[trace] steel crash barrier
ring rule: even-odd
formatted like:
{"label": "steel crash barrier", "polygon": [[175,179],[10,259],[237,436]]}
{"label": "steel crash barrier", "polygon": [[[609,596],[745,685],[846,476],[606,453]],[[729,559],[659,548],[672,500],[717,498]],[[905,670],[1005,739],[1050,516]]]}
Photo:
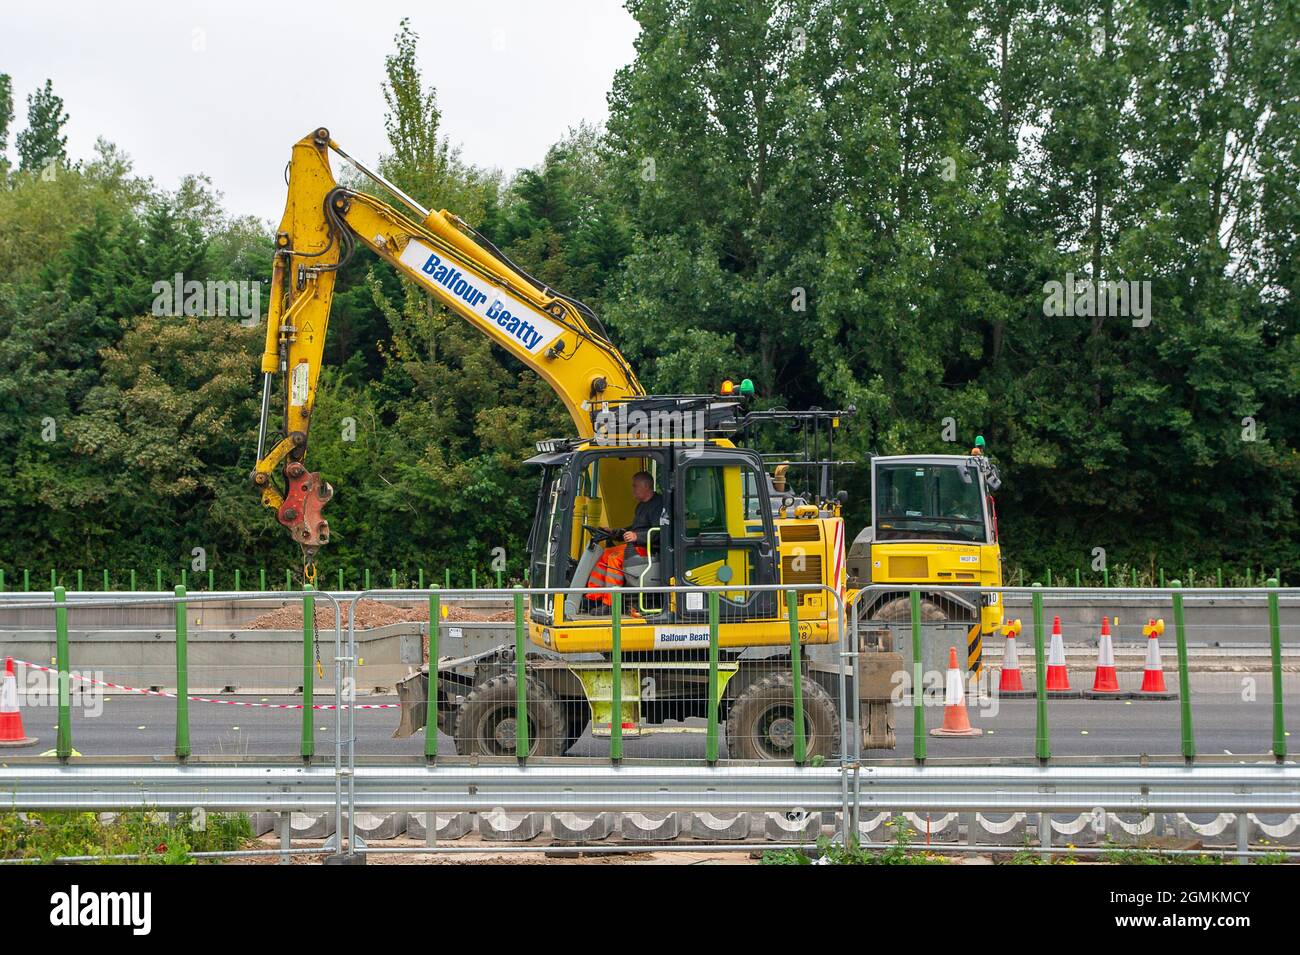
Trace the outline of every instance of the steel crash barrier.
{"label": "steel crash barrier", "polygon": [[[54,747],[37,756],[13,750],[0,773],[13,810],[137,808],[315,814],[334,849],[355,854],[396,827],[374,825],[367,815],[422,816],[426,844],[404,850],[450,849],[474,813],[484,837],[594,841],[617,831],[642,846],[681,837],[734,846],[755,837],[805,845],[824,835],[873,846],[896,818],[934,845],[1008,844],[1033,837],[1039,849],[1174,831],[1234,839],[1238,853],[1261,841],[1288,851],[1300,798],[1295,766],[1287,758],[1283,635],[1295,636],[1296,591],[1273,588],[1218,590],[873,586],[842,596],[829,588],[721,585],[713,587],[436,589],[188,594],[7,594],[0,602],[0,635],[22,671],[45,672],[56,684]],[[1173,660],[1159,713],[1177,723],[1177,747],[1102,754],[1053,753],[1050,716],[1056,707],[1109,706],[1141,699],[1166,615]],[[1191,645],[1199,653],[1253,653],[1270,719],[1257,747],[1225,754],[1197,752]],[[74,716],[78,687],[96,686],[121,697],[136,696],[172,710],[168,764],[155,752],[133,752],[126,727],[115,728],[116,751],[76,746],[94,724]],[[994,733],[1019,741],[994,715],[981,742],[941,739],[955,695],[998,702],[1020,638],[1033,648],[1023,687],[1004,702],[1033,714],[1024,752],[989,752]],[[257,714],[277,752],[228,749],[194,738],[192,716],[217,710]],[[69,618],[146,613],[170,615],[170,629],[148,619],[149,645],[113,659],[114,625],[70,631]],[[253,646],[235,611],[272,605],[298,614]],[[1085,688],[1084,652],[1096,656],[1094,693]],[[37,627],[52,625],[47,666]],[[1117,653],[1126,687],[1109,688]],[[240,680],[240,652],[260,657],[244,668],[256,675]],[[280,833],[285,856],[295,830],[286,819]],[[912,723],[894,750],[894,721]]]}

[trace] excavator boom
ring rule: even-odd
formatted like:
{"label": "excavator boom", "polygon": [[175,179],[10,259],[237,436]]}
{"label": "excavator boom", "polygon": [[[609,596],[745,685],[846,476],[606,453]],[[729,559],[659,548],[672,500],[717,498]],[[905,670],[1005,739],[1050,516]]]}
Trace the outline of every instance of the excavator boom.
{"label": "excavator boom", "polygon": [[[301,547],[308,562],[328,539],[328,524],[320,514],[334,490],[304,465],[337,272],[360,242],[423,290],[547,380],[568,410],[580,438],[593,436],[599,410],[645,394],[631,369],[585,305],[533,279],[463,221],[447,211],[427,211],[397,187],[348,156],[321,127],[294,145],[288,171],[288,200],[277,235],[265,346],[261,362],[263,393],[253,485]],[[408,208],[409,216],[374,195],[339,186],[330,168],[329,153],[334,151]],[[276,377],[283,378],[283,435],[269,450],[266,446]],[[273,472],[283,466],[284,490],[277,488]]]}

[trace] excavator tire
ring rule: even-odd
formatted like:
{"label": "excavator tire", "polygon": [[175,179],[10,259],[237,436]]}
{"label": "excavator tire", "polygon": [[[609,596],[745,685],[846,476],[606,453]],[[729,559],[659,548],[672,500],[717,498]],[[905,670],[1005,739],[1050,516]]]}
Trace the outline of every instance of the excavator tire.
{"label": "excavator tire", "polygon": [[590,707],[585,699],[566,699],[563,704],[566,718],[566,739],[564,749],[566,755],[581,738],[590,722]]}
{"label": "excavator tire", "polygon": [[[744,688],[732,704],[725,724],[729,758],[759,760],[787,760],[794,758],[794,699],[793,674],[789,669],[767,674]],[[802,680],[806,749],[807,758],[831,756],[840,749],[840,721],[833,699],[820,684],[806,677]]]}
{"label": "excavator tire", "polygon": [[[516,754],[516,730],[517,683],[515,673],[497,675],[478,685],[468,694],[456,713],[454,735],[458,755],[512,756]],[[529,677],[526,681],[526,704],[529,739],[528,756],[559,756],[568,748],[565,710],[551,691],[539,680]]]}

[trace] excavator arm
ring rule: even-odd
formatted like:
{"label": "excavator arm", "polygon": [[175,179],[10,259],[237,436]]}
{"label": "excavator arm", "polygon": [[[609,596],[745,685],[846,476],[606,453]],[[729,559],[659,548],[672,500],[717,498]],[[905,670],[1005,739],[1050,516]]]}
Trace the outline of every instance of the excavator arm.
{"label": "excavator arm", "polygon": [[[256,465],[250,479],[264,501],[303,549],[309,566],[320,546],[328,542],[329,528],[320,512],[334,492],[318,473],[308,472],[305,461],[337,271],[360,242],[436,300],[546,379],[565,405],[581,438],[594,436],[596,414],[609,405],[645,394],[634,374],[587,307],[527,275],[461,219],[446,211],[427,211],[397,187],[348,156],[322,127],[294,145],[288,171],[288,200],[276,238],[265,346],[261,361],[263,385]],[[371,195],[340,186],[331,171],[328,153],[335,152],[407,207],[408,214]],[[284,433],[268,451],[267,445],[277,378],[282,388]],[[275,470],[283,469],[283,490],[275,480]]]}

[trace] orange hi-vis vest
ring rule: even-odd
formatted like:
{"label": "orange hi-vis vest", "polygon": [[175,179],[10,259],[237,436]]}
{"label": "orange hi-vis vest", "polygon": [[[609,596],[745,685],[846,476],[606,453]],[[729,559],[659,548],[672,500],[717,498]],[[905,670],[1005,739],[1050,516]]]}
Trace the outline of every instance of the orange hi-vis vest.
{"label": "orange hi-vis vest", "polygon": [[[588,585],[595,587],[621,587],[625,585],[626,577],[624,569],[627,548],[635,545],[627,544],[607,548],[597,562],[590,575]],[[612,604],[612,595],[607,592],[588,592],[585,597],[608,605]],[[636,551],[639,556],[646,556],[647,552],[645,548],[636,545]]]}

